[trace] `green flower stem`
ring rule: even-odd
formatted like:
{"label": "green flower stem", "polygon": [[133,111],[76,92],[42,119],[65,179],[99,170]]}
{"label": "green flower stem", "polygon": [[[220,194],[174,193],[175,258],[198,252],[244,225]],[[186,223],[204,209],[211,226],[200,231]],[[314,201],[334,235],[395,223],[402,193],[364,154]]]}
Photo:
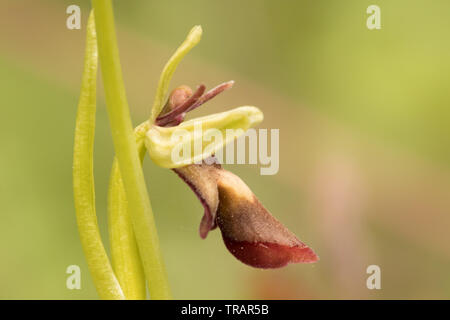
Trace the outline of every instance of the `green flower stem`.
{"label": "green flower stem", "polygon": [[74,145],[73,176],[74,197],[77,222],[82,245],[95,286],[101,299],[121,299],[125,298],[118,281],[115,276],[102,242],[97,223],[95,204],[95,198],[93,170],[93,154],[95,127],[96,97],[97,65],[97,44],[94,17],[91,12],[88,24],[85,60],[80,97],[77,114]]}
{"label": "green flower stem", "polygon": [[99,52],[101,67],[105,90],[105,94],[114,145],[125,189],[128,206],[139,250],[152,299],[170,299],[170,293],[166,273],[159,246],[159,241],[140,161],[135,140],[123,82],[115,31],[112,5],[110,0],[93,0],[92,3],[95,10]]}
{"label": "green flower stem", "polygon": [[[124,293],[127,299],[138,300],[142,300],[146,299],[146,289],[144,272],[135,237],[130,215],[128,211],[126,196],[121,176],[117,159],[115,158],[113,164],[110,181],[108,197],[108,223],[112,265]],[[148,121],[135,128],[135,137],[138,149],[139,158],[142,164],[146,151],[144,140],[145,132],[149,129]]]}

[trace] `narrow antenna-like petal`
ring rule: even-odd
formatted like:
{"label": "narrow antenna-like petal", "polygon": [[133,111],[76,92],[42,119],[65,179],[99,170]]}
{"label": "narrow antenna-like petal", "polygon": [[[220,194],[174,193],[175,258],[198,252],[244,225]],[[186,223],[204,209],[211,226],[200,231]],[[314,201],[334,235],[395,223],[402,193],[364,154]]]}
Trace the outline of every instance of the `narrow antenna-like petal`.
{"label": "narrow antenna-like petal", "polygon": [[185,111],[186,112],[192,111],[213,98],[224,91],[231,88],[234,84],[234,81],[230,81],[223,83],[210,90],[204,95]]}
{"label": "narrow antenna-like petal", "polygon": [[186,112],[192,105],[196,103],[203,94],[206,88],[205,85],[201,84],[197,89],[191,96],[178,106],[170,111],[166,113],[159,116],[156,120],[156,125],[161,126],[165,126],[170,123],[176,119],[176,117]]}

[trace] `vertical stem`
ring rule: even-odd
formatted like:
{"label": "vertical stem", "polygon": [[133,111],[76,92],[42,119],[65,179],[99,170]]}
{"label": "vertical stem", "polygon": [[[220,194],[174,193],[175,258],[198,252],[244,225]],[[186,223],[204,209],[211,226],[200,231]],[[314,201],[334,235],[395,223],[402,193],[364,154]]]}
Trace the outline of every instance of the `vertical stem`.
{"label": "vertical stem", "polygon": [[93,170],[93,156],[95,125],[96,101],[97,61],[97,41],[95,31],[94,17],[91,12],[88,23],[85,60],[80,97],[77,114],[74,144],[73,177],[74,198],[78,228],[83,249],[94,284],[101,299],[125,299],[123,293],[113,271],[103,245],[98,227],[95,206],[95,194]]}
{"label": "vertical stem", "polygon": [[123,82],[115,31],[112,5],[110,0],[93,0],[92,3],[95,10],[99,52],[102,74],[104,83],[106,100],[114,145],[124,185],[130,213],[140,253],[149,287],[150,294],[152,299],[170,299],[170,293],[167,278],[159,246],[159,241],[140,161],[133,132],[131,120]]}
{"label": "vertical stem", "polygon": [[111,260],[114,272],[127,299],[132,300],[146,300],[146,284],[144,271],[133,229],[131,218],[128,209],[127,201],[117,159],[115,157],[111,172],[110,183],[108,193],[108,228],[110,247]]}
{"label": "vertical stem", "polygon": [[[124,293],[127,299],[138,300],[142,300],[146,299],[146,287],[144,271],[138,249],[130,215],[128,209],[126,195],[117,159],[115,157],[112,168],[108,196],[108,225],[111,253],[112,266]],[[148,121],[135,128],[135,135],[139,157],[142,164],[146,151],[141,130],[145,133],[148,129]]]}

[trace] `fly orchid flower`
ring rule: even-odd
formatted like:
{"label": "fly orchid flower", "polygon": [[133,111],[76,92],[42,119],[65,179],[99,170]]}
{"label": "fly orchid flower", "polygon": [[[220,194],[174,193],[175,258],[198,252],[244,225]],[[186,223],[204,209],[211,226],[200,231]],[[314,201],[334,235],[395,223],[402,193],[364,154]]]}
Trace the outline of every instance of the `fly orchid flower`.
{"label": "fly orchid flower", "polygon": [[[221,168],[213,155],[232,139],[244,134],[246,130],[262,121],[264,115],[257,107],[246,106],[184,122],[185,115],[232,86],[233,82],[224,83],[205,93],[205,85],[200,85],[194,93],[188,86],[179,87],[172,92],[164,106],[171,78],[181,59],[199,42],[202,32],[202,27],[196,26],[166,64],[160,77],[150,118],[135,128],[133,133],[122,77],[114,27],[114,19],[111,1],[92,0],[96,16],[91,12],[88,23],[85,62],[75,132],[73,176],[74,180],[74,197],[78,227],[83,248],[94,283],[100,296],[104,299],[146,299],[147,287],[152,299],[170,299],[171,295],[160,249],[150,201],[146,189],[141,164],[147,151],[154,162],[163,167],[173,169],[193,190],[204,206],[204,214],[200,227],[200,237],[205,238],[209,231],[219,226],[226,246],[235,257],[249,265],[261,268],[272,268],[281,267],[289,263],[308,263],[315,262],[319,259],[312,250],[298,239],[266,210],[246,184],[239,177]],[[111,263],[108,257],[99,232],[95,208],[93,163],[96,99],[96,82],[98,56],[102,66],[102,76],[115,149],[117,154],[113,164],[108,195],[108,229],[111,251]],[[229,129],[234,129],[235,134],[224,139],[216,138]],[[181,159],[174,157],[180,149],[186,156]],[[211,142],[204,148],[204,142]],[[219,133],[215,137],[211,132]]]}
{"label": "fly orchid flower", "polygon": [[[210,157],[199,164],[192,164],[173,168],[178,175],[195,193],[204,207],[204,214],[201,221],[199,233],[202,238],[206,238],[208,232],[219,226],[226,246],[231,253],[239,260],[248,265],[259,268],[275,268],[282,267],[290,263],[311,263],[319,260],[313,250],[303,243],[291,232],[270,214],[263,206],[247,185],[237,176],[230,172],[223,169],[214,157]],[[216,87],[204,95],[205,87],[201,84],[193,94],[189,87],[182,86],[174,90],[170,96],[161,114],[156,120],[157,124],[163,126],[167,132],[173,132],[174,128],[181,126],[187,127],[197,120],[193,120],[183,123],[186,113],[194,109],[226,89],[230,88],[234,82],[227,82]],[[230,114],[211,115],[202,119],[209,119],[217,117],[217,121],[212,124],[218,126],[221,130],[229,125],[227,118]],[[252,116],[258,120],[262,120],[262,114],[256,110],[247,113],[248,126],[258,121],[251,121]],[[159,135],[162,128],[157,130],[149,130],[146,136]],[[240,117],[242,123],[246,117],[236,113],[230,117]],[[147,143],[150,155],[154,149]]]}
{"label": "fly orchid flower", "polygon": [[[194,93],[188,86],[182,86],[173,90],[164,106],[161,105],[171,77],[182,56],[200,40],[201,28],[197,26],[191,30],[186,40],[175,53],[166,65],[160,79],[151,118],[153,125],[146,127],[145,146],[154,162],[163,167],[172,169],[185,181],[198,197],[204,208],[204,213],[199,230],[201,238],[206,238],[209,231],[219,226],[226,246],[235,257],[247,265],[259,268],[277,268],[292,263],[312,263],[318,261],[318,257],[313,250],[303,243],[265,209],[250,189],[239,177],[228,171],[224,170],[213,155],[231,140],[243,134],[247,129],[263,121],[263,113],[256,107],[246,106],[233,109],[229,111],[189,120],[184,122],[185,115],[232,86],[234,81],[224,83],[205,93],[205,86],[200,84]],[[221,134],[229,129],[240,129],[234,136],[216,140],[203,149],[204,142],[211,140],[207,130],[218,130]],[[176,160],[174,156],[181,149],[189,155],[181,160]],[[199,150],[194,150],[196,143],[201,146]],[[181,143],[177,133],[182,132]],[[200,133],[196,131],[200,127]]]}

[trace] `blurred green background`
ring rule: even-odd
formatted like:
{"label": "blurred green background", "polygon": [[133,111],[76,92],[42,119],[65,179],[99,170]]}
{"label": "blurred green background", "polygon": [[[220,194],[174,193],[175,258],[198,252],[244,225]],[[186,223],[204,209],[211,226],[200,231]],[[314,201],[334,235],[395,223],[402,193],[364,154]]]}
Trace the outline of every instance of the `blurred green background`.
{"label": "blurred green background", "polygon": [[[174,298],[183,299],[309,299],[450,298],[450,164],[450,84],[449,1],[402,0],[292,1],[248,0],[139,1],[114,1],[122,65],[133,119],[137,125],[148,116],[160,71],[168,58],[193,25],[201,24],[204,31],[202,42],[182,61],[171,86],[205,84],[210,88],[221,82],[234,79],[236,87],[194,113],[201,115],[241,105],[256,105],[264,111],[265,119],[260,128],[280,128],[280,172],[273,176],[260,176],[258,166],[227,166],[243,178],[268,209],[320,255],[320,262],[313,265],[292,265],[280,270],[256,270],[241,264],[228,253],[217,230],[202,241],[198,235],[198,227],[203,209],[187,186],[171,171],[156,167],[147,159],[144,167]],[[71,171],[74,124],[81,77],[86,22],[90,6],[89,1],[10,1],[0,0],[0,88],[2,104],[0,118],[0,299],[97,299],[80,245],[73,206]],[[97,206],[101,230],[106,240],[106,191],[113,150],[103,95],[100,87],[96,139],[95,162]],[[82,9],[82,30],[66,29],[66,6],[77,3]],[[66,267],[73,264],[80,265],[82,272],[82,290],[66,289]],[[382,30],[368,30],[366,8],[372,4],[380,5]],[[368,290],[366,268],[372,264],[381,266],[381,290]]]}

